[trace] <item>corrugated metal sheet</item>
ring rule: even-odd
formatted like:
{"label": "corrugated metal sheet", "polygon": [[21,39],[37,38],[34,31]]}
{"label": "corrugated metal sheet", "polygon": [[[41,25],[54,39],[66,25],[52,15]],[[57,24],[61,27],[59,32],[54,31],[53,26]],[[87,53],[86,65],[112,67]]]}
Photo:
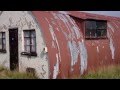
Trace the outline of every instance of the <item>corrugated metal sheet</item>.
{"label": "corrugated metal sheet", "polygon": [[[105,65],[116,64],[120,63],[120,43],[119,39],[120,35],[120,18],[113,17],[100,15],[86,13],[75,11],[70,11],[66,12],[60,11],[61,12],[55,11],[33,11],[33,16],[34,14],[38,22],[41,27],[48,50],[50,73],[50,78],[65,78],[73,76],[81,75],[83,74],[90,69],[97,69],[95,68],[101,66]],[[84,37],[83,33],[82,33],[84,28],[82,27],[82,23],[78,26],[72,17],[69,16],[73,16],[82,19],[88,19],[107,20],[108,22],[108,26],[107,33],[108,39],[90,40],[85,40]]]}

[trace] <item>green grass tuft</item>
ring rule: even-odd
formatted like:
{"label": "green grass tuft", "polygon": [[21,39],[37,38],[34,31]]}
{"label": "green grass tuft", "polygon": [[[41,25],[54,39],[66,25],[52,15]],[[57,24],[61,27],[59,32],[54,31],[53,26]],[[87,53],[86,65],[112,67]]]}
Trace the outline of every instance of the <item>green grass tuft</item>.
{"label": "green grass tuft", "polygon": [[93,71],[89,71],[88,74],[85,75],[80,78],[83,79],[120,79],[120,66],[111,66],[107,67],[103,67],[98,69],[99,70]]}
{"label": "green grass tuft", "polygon": [[11,71],[5,68],[1,67],[0,68],[0,79],[37,79],[37,77],[32,74],[28,73],[30,74],[26,73],[22,73],[15,71]]}

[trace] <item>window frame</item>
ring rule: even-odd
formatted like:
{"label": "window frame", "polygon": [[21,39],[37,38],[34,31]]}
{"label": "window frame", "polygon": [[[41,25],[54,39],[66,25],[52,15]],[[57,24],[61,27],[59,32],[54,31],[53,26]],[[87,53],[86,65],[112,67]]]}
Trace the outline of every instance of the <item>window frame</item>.
{"label": "window frame", "polygon": [[[0,32],[2,36],[0,37],[1,41],[1,44],[2,48],[0,48],[0,52],[2,53],[6,53],[6,34],[5,32]],[[5,40],[5,44],[4,45],[3,40]],[[3,48],[4,46],[5,48],[5,49]],[[3,36],[4,33],[4,38]]]}
{"label": "window frame", "polygon": [[[99,39],[107,39],[107,20],[98,20],[90,19],[86,19],[84,23],[84,28],[85,26],[84,31],[84,36],[86,40],[90,40]],[[91,37],[87,35],[86,36],[87,27],[86,22],[89,21],[94,21],[96,23],[95,32],[94,34],[96,34],[96,37],[95,35]],[[105,24],[105,28],[103,29],[99,29],[97,27],[97,22],[104,22]],[[103,37],[102,35],[98,36],[98,34],[99,30],[101,31],[104,30],[105,31],[105,35]],[[91,28],[91,30],[92,30],[92,29]]]}
{"label": "window frame", "polygon": [[[23,34],[24,42],[23,41],[24,45],[24,52],[20,53],[23,55],[32,56],[37,56],[37,51],[36,53],[37,48],[36,44],[36,33],[35,29],[30,29],[28,30],[23,30]],[[29,43],[31,44],[27,45],[25,43],[25,38],[27,38],[31,41]],[[30,48],[30,52],[28,52],[25,50],[26,46],[29,46]],[[29,32],[29,36],[27,37],[25,36],[25,32]],[[34,45],[32,45],[32,39],[34,38],[35,40],[35,41]],[[35,35],[35,36],[33,37],[31,36],[33,31],[34,31]],[[32,46],[35,46],[33,47],[35,48],[35,52],[32,51]]]}

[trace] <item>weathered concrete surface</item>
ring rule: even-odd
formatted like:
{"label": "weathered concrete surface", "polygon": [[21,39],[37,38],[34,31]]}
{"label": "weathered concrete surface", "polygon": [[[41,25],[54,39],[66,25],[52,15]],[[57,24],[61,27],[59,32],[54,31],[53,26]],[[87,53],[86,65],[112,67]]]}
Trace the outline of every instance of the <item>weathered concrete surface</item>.
{"label": "weathered concrete surface", "polygon": [[[44,46],[45,48],[46,46],[42,37],[41,29],[40,28],[31,12],[23,11],[4,11],[0,16],[0,31],[2,31],[6,32],[6,41],[7,53],[1,54],[0,55],[0,64],[2,65],[6,64],[4,65],[9,68],[10,67],[9,63],[10,65],[9,58],[10,53],[9,50],[9,31],[7,31],[11,28],[18,28],[18,38],[19,55],[18,53],[19,57],[19,71],[26,71],[26,68],[31,67],[31,68],[35,68],[36,69],[36,73],[39,78],[48,78],[48,61],[47,54],[43,53]],[[28,30],[31,29],[35,29],[36,33],[37,50],[37,57],[29,57],[22,55],[21,56],[21,52],[25,51],[24,50],[24,43],[23,30]]]}

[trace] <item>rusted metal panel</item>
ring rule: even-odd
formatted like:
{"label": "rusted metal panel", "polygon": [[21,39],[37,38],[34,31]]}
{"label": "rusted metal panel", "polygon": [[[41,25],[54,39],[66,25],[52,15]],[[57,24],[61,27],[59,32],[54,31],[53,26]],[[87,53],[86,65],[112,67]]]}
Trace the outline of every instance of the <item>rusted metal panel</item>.
{"label": "rusted metal panel", "polygon": [[[119,31],[120,25],[120,18],[113,17],[100,15],[92,14],[85,13],[76,11],[70,11],[66,12],[60,11],[62,12],[54,11],[55,12],[51,11],[46,12],[40,11],[33,11],[33,16],[34,14],[38,22],[42,28],[42,30],[44,37],[48,50],[50,73],[50,78],[65,78],[78,75],[81,75],[85,73],[85,71],[87,71],[91,69],[96,69],[96,68],[101,66],[120,63],[120,54],[119,56],[120,50],[120,46],[119,37],[120,29]],[[108,21],[107,28],[107,35],[108,39],[106,39],[100,40],[102,39],[94,40],[85,40],[84,37],[84,33],[83,35],[84,30],[83,23],[81,23],[77,24],[73,18],[69,16],[73,16],[83,20],[88,18],[100,20],[106,20]]]}

